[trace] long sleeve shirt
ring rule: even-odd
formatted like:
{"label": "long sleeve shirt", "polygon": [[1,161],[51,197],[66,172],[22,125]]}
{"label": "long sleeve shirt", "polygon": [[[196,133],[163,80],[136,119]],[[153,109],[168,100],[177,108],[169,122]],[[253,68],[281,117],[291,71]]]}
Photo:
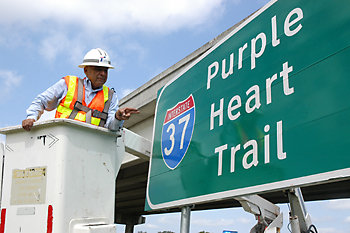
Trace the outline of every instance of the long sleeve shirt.
{"label": "long sleeve shirt", "polygon": [[[62,79],[42,93],[37,96],[26,111],[27,115],[27,119],[33,119],[36,121],[38,120],[45,110],[50,111],[54,110],[58,105],[62,99],[66,96],[68,88],[64,79]],[[114,91],[108,112],[108,116],[104,127],[114,131],[119,130],[122,126],[124,121],[120,121],[115,118],[115,113],[119,108],[118,103],[118,99],[116,94]],[[90,80],[87,78],[84,79],[85,95],[85,102],[88,106],[99,90],[102,90],[102,87],[94,90],[92,88]]]}

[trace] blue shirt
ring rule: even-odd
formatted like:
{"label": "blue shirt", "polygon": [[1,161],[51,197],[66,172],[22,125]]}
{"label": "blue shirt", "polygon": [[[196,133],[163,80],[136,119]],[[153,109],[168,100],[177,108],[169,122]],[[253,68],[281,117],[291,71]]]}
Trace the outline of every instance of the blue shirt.
{"label": "blue shirt", "polygon": [[[66,96],[68,88],[66,84],[65,79],[58,80],[58,82],[36,97],[27,110],[27,119],[33,119],[36,121],[38,120],[45,110],[50,111],[56,109],[61,100]],[[118,99],[116,94],[114,91],[108,112],[108,116],[104,127],[113,130],[119,130],[122,126],[124,121],[120,121],[115,118],[115,113],[119,108],[118,103]],[[99,90],[104,89],[101,87],[94,90],[92,89],[91,82],[88,78],[84,78],[85,96],[85,102],[88,106]]]}

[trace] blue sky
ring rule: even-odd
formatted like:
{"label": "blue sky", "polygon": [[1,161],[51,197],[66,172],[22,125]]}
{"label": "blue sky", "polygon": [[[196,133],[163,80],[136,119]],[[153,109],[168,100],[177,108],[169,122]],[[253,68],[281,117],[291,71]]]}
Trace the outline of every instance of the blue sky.
{"label": "blue sky", "polygon": [[[107,86],[115,88],[120,99],[142,85],[261,7],[269,0],[146,0],[130,0],[126,1],[114,0],[93,1],[89,0],[63,0],[57,1],[35,0],[13,0],[0,2],[0,106],[3,110],[1,115],[0,128],[20,124],[26,116],[25,111],[35,96],[66,75],[76,75],[83,78],[83,71],[78,67],[84,56],[90,49],[99,47],[107,51],[116,69],[110,71]],[[191,232],[207,231],[212,232],[221,232],[225,229],[248,232],[255,223],[253,215],[244,212],[242,208],[193,212]],[[332,201],[308,202],[307,207],[319,232],[330,233],[335,232],[340,233],[349,232],[350,222],[350,199]],[[180,214],[166,214],[168,215],[148,216],[146,224],[136,227],[135,231],[146,231],[150,233],[166,230],[179,232]],[[281,232],[286,232],[288,209],[285,204],[280,207],[285,215],[284,228]],[[4,137],[0,135],[0,142],[4,142]],[[123,226],[118,226],[118,231],[122,230]],[[52,117],[49,113],[46,117]]]}
{"label": "blue sky", "polygon": [[[246,212],[241,208],[229,208],[229,209],[198,211],[191,211],[191,225],[190,232],[195,233],[202,231],[219,233],[225,230],[230,230],[237,231],[240,233],[248,233],[250,230],[256,223],[255,217],[253,215]],[[350,199],[340,199],[338,200],[324,201],[306,202],[306,207],[311,217],[313,224],[316,226],[319,233],[345,233],[349,232],[350,218]],[[157,233],[158,231],[169,230],[178,233],[180,228],[180,213],[175,213],[173,214],[169,214],[148,216],[146,219],[146,224],[137,226],[135,228],[135,232],[143,231],[147,231],[147,233]],[[282,233],[289,233],[287,226],[289,222],[288,217],[289,207],[285,204],[278,204],[284,217]],[[120,231],[124,230],[124,227],[120,225],[117,229]]]}

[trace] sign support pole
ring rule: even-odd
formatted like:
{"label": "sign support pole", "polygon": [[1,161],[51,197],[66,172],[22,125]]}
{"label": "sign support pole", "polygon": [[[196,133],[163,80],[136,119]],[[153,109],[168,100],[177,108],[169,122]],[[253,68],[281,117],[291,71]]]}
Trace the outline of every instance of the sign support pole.
{"label": "sign support pole", "polygon": [[180,233],[189,233],[190,227],[190,221],[191,207],[189,206],[185,206],[181,208],[181,220]]}

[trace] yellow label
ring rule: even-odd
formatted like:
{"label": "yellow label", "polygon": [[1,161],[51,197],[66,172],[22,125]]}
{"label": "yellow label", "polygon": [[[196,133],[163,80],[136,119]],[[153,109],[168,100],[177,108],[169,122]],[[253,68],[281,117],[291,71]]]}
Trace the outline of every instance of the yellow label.
{"label": "yellow label", "polygon": [[44,204],[46,199],[46,179],[47,167],[34,167],[36,168],[17,169],[13,169],[12,175],[12,179],[11,196],[10,205],[19,205],[40,204]]}
{"label": "yellow label", "polygon": [[15,169],[13,171],[13,179],[29,178],[34,177],[41,177],[46,176],[46,167],[39,167],[37,168],[28,168],[23,170]]}

